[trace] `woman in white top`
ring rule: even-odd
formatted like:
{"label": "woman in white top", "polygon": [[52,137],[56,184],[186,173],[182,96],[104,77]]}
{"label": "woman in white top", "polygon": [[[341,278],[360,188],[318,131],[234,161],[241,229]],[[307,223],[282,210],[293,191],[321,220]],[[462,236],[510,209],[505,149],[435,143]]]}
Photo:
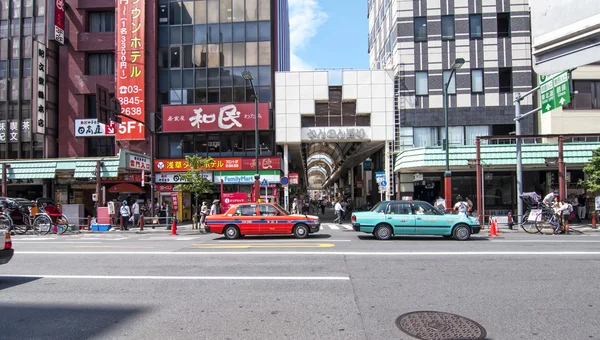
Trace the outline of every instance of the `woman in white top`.
{"label": "woman in white top", "polygon": [[129,219],[131,215],[131,211],[127,203],[127,201],[123,201],[121,207],[120,206],[121,224],[120,229],[121,231],[126,230],[128,230],[128,225]]}

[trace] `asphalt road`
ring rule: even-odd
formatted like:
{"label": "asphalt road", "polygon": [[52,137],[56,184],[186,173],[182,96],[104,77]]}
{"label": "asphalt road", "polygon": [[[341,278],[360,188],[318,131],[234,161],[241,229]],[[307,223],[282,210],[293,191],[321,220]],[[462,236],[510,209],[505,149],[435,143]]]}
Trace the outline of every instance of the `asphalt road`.
{"label": "asphalt road", "polygon": [[326,225],[317,235],[304,240],[284,236],[250,237],[230,242],[215,234],[202,235],[188,230],[175,237],[162,233],[120,233],[49,236],[14,236],[15,258],[8,264],[0,267],[0,339],[416,339],[400,331],[394,322],[399,315],[415,311],[438,311],[457,314],[475,321],[485,328],[489,339],[599,339],[600,293],[600,234],[548,236],[513,233],[491,240],[482,234],[465,243],[439,238],[398,238],[388,241],[377,241],[372,236]]}

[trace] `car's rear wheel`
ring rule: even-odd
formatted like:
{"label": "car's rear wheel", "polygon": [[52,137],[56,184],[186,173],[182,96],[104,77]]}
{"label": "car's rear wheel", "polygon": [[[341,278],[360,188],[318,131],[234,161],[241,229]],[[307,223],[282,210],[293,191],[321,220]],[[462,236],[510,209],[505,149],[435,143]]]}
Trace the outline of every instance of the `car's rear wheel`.
{"label": "car's rear wheel", "polygon": [[392,228],[388,225],[381,225],[376,228],[376,229],[374,233],[375,237],[380,240],[388,240],[391,238],[392,234]]}
{"label": "car's rear wheel", "polygon": [[240,237],[240,232],[237,226],[231,225],[227,226],[226,226],[223,231],[224,236],[228,239],[236,239]]}
{"label": "car's rear wheel", "polygon": [[471,231],[470,229],[467,225],[461,224],[455,227],[453,231],[453,236],[455,240],[464,241],[469,239],[471,235]]}
{"label": "car's rear wheel", "polygon": [[299,224],[294,227],[293,234],[296,238],[306,238],[309,234],[309,230],[307,226],[303,224]]}

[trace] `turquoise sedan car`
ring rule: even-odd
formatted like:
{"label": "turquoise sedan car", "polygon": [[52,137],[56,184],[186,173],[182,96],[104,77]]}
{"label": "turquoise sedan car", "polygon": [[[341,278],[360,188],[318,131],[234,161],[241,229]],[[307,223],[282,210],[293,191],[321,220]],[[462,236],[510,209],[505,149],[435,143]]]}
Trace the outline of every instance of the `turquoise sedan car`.
{"label": "turquoise sedan car", "polygon": [[369,211],[353,213],[351,218],[353,229],[358,232],[371,233],[378,239],[387,240],[396,235],[432,235],[443,236],[448,238],[452,237],[457,240],[468,240],[472,234],[478,234],[481,228],[477,219],[463,214],[445,214],[425,201],[381,201]]}

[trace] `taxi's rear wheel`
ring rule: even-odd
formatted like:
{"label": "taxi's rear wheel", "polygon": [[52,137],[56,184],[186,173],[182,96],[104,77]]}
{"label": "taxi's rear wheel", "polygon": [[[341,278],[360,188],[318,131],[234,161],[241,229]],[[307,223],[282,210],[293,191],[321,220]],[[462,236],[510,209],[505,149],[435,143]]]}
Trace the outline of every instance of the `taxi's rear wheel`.
{"label": "taxi's rear wheel", "polygon": [[309,234],[309,230],[307,226],[303,224],[300,224],[295,226],[293,233],[296,238],[306,238]]}
{"label": "taxi's rear wheel", "polygon": [[240,237],[240,232],[237,226],[231,225],[227,226],[226,226],[223,231],[224,236],[228,239],[235,239]]}
{"label": "taxi's rear wheel", "polygon": [[392,228],[388,225],[379,225],[375,230],[374,234],[377,239],[382,240],[388,240],[391,238],[392,234]]}

